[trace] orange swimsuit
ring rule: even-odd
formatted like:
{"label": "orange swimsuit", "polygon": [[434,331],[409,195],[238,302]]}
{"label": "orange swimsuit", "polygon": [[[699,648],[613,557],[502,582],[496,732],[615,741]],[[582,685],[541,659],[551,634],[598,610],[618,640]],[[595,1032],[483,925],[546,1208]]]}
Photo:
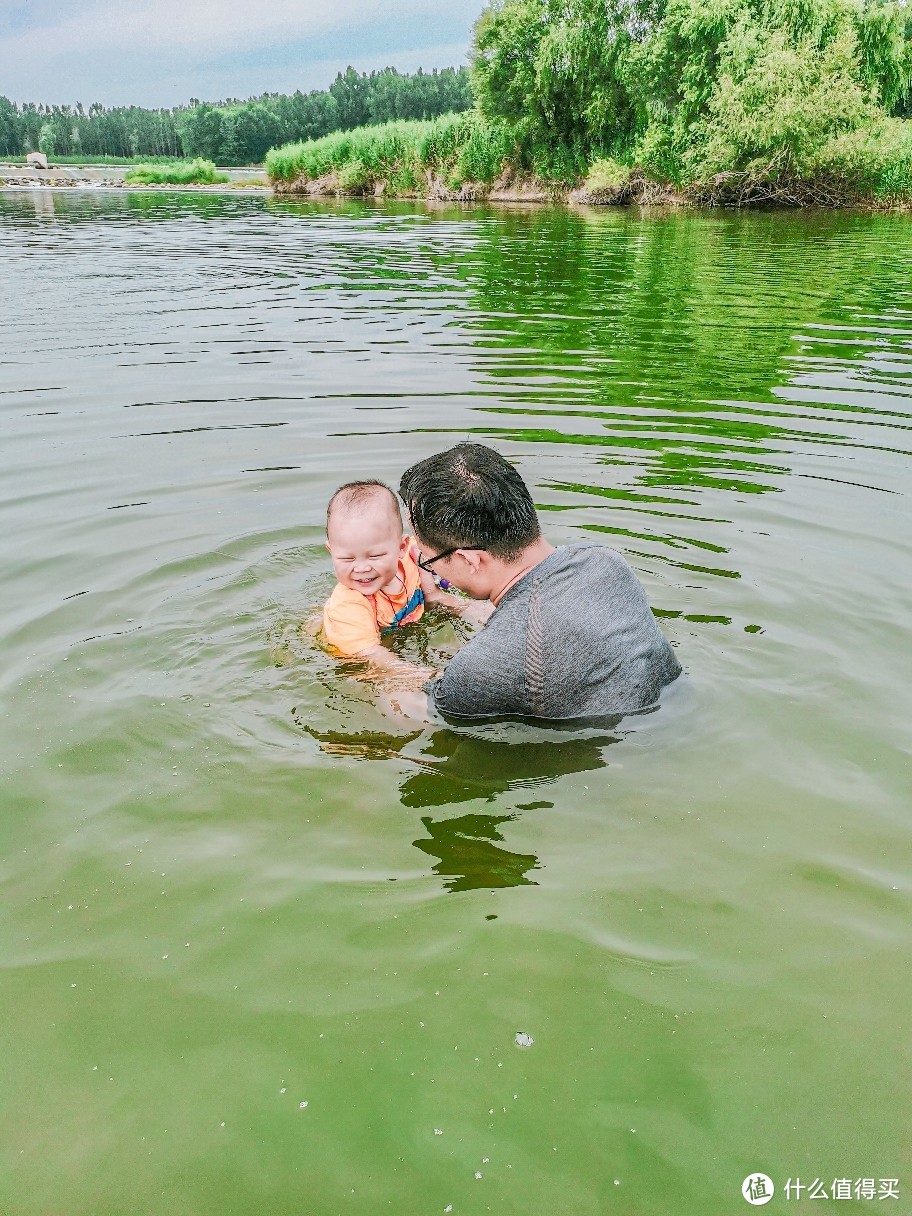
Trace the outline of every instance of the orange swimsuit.
{"label": "orange swimsuit", "polygon": [[381,634],[418,620],[424,612],[424,597],[421,589],[419,568],[408,551],[398,564],[398,573],[403,585],[402,591],[390,594],[381,591],[367,595],[337,583],[323,610],[323,639],[343,655],[354,656],[380,644]]}

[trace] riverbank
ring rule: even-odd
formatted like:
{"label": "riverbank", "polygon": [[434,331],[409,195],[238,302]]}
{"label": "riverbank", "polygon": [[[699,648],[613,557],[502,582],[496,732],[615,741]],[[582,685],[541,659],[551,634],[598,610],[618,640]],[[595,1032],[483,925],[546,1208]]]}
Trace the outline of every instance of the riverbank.
{"label": "riverbank", "polygon": [[269,191],[270,185],[264,174],[251,167],[240,170],[227,169],[220,171],[225,180],[212,183],[169,183],[131,182],[127,180],[133,166],[71,165],[53,165],[46,170],[9,163],[0,163],[0,189],[64,189],[165,190],[184,189],[206,191],[220,190],[235,191],[239,189]]}
{"label": "riverbank", "polygon": [[120,181],[98,182],[87,180],[70,180],[66,179],[38,182],[32,180],[0,177],[0,191],[18,191],[38,192],[53,191],[70,192],[76,189],[96,191],[116,191],[120,193],[179,192],[208,193],[248,193],[269,195],[274,192],[269,185],[261,182],[222,183],[210,185],[191,184],[171,185],[165,184],[143,185],[131,185]]}
{"label": "riverbank", "polygon": [[636,206],[700,209],[737,208],[827,208],[873,213],[912,211],[912,199],[884,199],[857,193],[832,180],[763,180],[746,173],[721,174],[710,182],[683,188],[655,181],[633,170],[626,181],[608,185],[585,184],[572,188],[506,172],[496,182],[468,181],[451,188],[440,175],[429,173],[419,189],[394,189],[388,180],[378,179],[369,189],[345,187],[338,173],[331,172],[312,179],[303,175],[291,182],[274,181],[272,187],[276,196],[318,199],[372,198],[402,201],[574,205],[601,207]]}
{"label": "riverbank", "polygon": [[593,205],[657,205],[708,207],[829,207],[879,211],[912,209],[912,122],[887,118],[868,131],[836,134],[803,160],[784,154],[716,168],[693,174],[663,175],[639,162],[627,164],[607,157],[593,159],[582,172],[543,167],[527,154],[510,129],[472,112],[425,122],[400,122],[361,128],[269,151],[264,167],[277,194],[316,197],[374,197],[460,202],[551,202]]}

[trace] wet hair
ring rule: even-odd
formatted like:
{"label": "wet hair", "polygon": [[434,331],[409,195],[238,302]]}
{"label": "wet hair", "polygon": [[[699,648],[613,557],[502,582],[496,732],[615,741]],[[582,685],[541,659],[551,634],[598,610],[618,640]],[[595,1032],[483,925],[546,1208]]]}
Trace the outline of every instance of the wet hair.
{"label": "wet hair", "polygon": [[413,528],[423,542],[440,552],[460,547],[481,548],[502,560],[512,561],[541,535],[535,508],[527,487],[518,472],[494,449],[480,444],[464,442],[414,465],[403,474],[400,485],[400,495],[410,514]]}
{"label": "wet hair", "polygon": [[347,482],[336,490],[327,504],[326,527],[328,533],[332,512],[337,509],[350,510],[354,508],[369,509],[371,504],[381,502],[385,504],[401,534],[403,530],[403,524],[401,510],[394,491],[384,482],[374,479]]}

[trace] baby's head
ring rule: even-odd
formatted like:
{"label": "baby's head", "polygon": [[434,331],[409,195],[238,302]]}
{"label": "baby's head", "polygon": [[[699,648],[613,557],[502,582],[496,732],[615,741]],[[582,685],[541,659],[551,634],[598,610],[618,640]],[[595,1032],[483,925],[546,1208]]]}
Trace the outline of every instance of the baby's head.
{"label": "baby's head", "polygon": [[392,490],[382,482],[373,479],[346,483],[334,493],[327,507],[326,546],[332,557],[336,576],[344,586],[368,595],[385,588],[396,578],[399,560],[406,552],[408,540],[403,534],[403,524],[398,500]]}

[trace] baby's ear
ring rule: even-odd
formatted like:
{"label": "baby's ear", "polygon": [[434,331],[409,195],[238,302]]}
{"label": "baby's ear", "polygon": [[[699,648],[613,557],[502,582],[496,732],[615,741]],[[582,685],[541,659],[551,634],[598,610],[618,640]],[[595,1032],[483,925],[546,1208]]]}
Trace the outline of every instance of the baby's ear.
{"label": "baby's ear", "polygon": [[403,535],[400,541],[400,556],[405,556],[409,548],[412,539],[407,535]]}

